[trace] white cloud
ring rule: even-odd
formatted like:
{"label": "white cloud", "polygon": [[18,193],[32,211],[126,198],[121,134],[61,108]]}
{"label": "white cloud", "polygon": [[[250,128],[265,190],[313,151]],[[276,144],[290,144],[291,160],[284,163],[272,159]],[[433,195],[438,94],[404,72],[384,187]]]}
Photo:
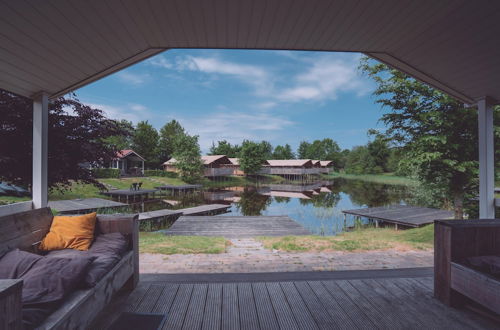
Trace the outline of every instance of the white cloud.
{"label": "white cloud", "polygon": [[346,56],[339,57],[334,54],[314,58],[310,66],[306,71],[295,76],[293,80],[294,82],[292,87],[286,88],[277,93],[277,98],[282,101],[291,102],[312,101],[335,100],[341,92],[353,92],[359,95],[369,92],[370,87],[367,81],[361,77],[357,69],[359,56],[347,58]]}
{"label": "white cloud", "polygon": [[200,146],[203,151],[208,151],[212,143],[221,140],[226,140],[232,143],[240,144],[244,139],[255,140],[271,140],[278,135],[284,130],[294,125],[294,122],[280,116],[275,116],[265,113],[253,113],[255,114],[236,112],[217,112],[200,117],[187,119],[178,118],[180,122],[187,130],[191,134],[200,135]]}
{"label": "white cloud", "polygon": [[224,61],[214,57],[188,56],[176,58],[176,68],[181,71],[187,70],[192,71],[197,71],[209,74],[217,74],[230,76],[254,87],[254,89],[258,94],[265,95],[273,88],[273,78],[271,74],[261,66],[236,63],[228,61]]}
{"label": "white cloud", "polygon": [[116,74],[116,75],[122,82],[127,83],[133,85],[141,85],[147,81],[150,78],[148,74],[133,73],[129,71],[121,71]]}
{"label": "white cloud", "polygon": [[123,106],[118,106],[105,104],[91,103],[84,103],[90,106],[90,107],[102,110],[108,118],[119,120],[123,119],[131,121],[135,124],[151,115],[146,106],[138,104],[130,104]]}
{"label": "white cloud", "polygon": [[169,69],[173,68],[173,64],[162,55],[158,55],[158,56],[153,57],[147,61],[154,66],[156,66],[164,68]]}

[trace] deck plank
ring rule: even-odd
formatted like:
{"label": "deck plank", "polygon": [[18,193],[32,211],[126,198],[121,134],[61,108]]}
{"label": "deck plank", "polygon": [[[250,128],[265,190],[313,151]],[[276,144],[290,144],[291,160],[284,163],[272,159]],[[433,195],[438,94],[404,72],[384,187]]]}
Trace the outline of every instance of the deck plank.
{"label": "deck plank", "polygon": [[253,290],[256,307],[260,328],[264,330],[271,329],[279,329],[279,325],[275,315],[274,311],[265,283],[252,283],[252,290]]}
{"label": "deck plank", "polygon": [[250,283],[238,283],[237,287],[238,291],[238,303],[240,315],[240,325],[242,330],[249,330],[260,329],[260,326],[258,320],[256,307],[253,294],[252,288]]}
{"label": "deck plank", "polygon": [[162,293],[151,312],[154,313],[163,314],[167,314],[170,310],[178,290],[179,286],[178,284],[173,284],[167,283],[169,284],[166,284],[164,289]]}
{"label": "deck plank", "polygon": [[202,329],[221,329],[222,305],[222,283],[210,283],[208,286],[207,296],[205,309],[203,319]]}
{"label": "deck plank", "polygon": [[362,329],[370,329],[377,328],[374,323],[356,303],[337,285],[336,281],[325,281],[321,283],[325,288],[332,296],[337,303],[343,308],[343,310],[356,326],[357,328]]}
{"label": "deck plank", "polygon": [[193,291],[191,297],[191,301],[187,310],[184,323],[182,328],[188,330],[196,329],[200,329],[202,325],[203,321],[203,317],[208,288],[208,284],[199,284],[194,286]]}
{"label": "deck plank", "polygon": [[304,308],[305,304],[295,286],[294,282],[282,282],[280,284],[290,306],[293,312],[300,329],[319,329],[319,328],[310,312],[308,308]]}
{"label": "deck plank", "polygon": [[311,313],[313,317],[316,321],[317,325],[322,329],[328,328],[329,329],[339,329],[340,327],[332,318],[328,312],[309,286],[306,281],[301,281],[294,283],[303,300]]}
{"label": "deck plank", "polygon": [[192,284],[180,284],[177,294],[173,303],[174,306],[171,309],[166,322],[163,328],[164,330],[171,329],[182,329],[186,313],[189,306],[190,301],[194,285]]}
{"label": "deck plank", "polygon": [[342,308],[342,307],[319,281],[309,281],[308,283],[311,289],[330,315],[331,315],[332,319],[337,321],[337,325],[339,329],[355,329],[356,325],[354,323],[351,319]]}
{"label": "deck plank", "polygon": [[228,283],[223,285],[222,298],[222,329],[233,330],[241,329],[240,328],[239,314],[238,307],[238,299],[237,284],[233,283]]}
{"label": "deck plank", "polygon": [[300,329],[298,325],[295,320],[293,313],[287,301],[285,296],[279,283],[273,282],[271,283],[266,283],[266,285],[278,322],[281,329],[289,329],[291,330],[296,329]]}
{"label": "deck plank", "polygon": [[152,284],[149,288],[144,297],[144,298],[136,308],[135,311],[139,313],[150,313],[153,308],[161,295],[165,287],[166,286]]}

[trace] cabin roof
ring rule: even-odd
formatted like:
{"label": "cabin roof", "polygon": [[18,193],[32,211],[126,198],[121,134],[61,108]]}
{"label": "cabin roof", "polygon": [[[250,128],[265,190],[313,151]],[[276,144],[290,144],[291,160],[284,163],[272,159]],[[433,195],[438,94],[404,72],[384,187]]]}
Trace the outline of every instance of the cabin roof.
{"label": "cabin roof", "polygon": [[125,150],[121,150],[116,153],[116,158],[114,159],[122,159],[132,155],[134,155],[140,158],[141,160],[145,161],[145,159],[132,149],[123,149]]}
{"label": "cabin roof", "polygon": [[309,159],[290,159],[286,160],[267,160],[267,163],[271,166],[283,167],[292,166],[296,167],[297,166],[301,166],[312,165],[312,161]]}

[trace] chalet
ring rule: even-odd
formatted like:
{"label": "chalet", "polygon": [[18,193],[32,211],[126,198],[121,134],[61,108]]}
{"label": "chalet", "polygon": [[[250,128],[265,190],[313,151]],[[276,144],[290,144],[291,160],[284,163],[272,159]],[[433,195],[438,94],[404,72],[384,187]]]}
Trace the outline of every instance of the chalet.
{"label": "chalet", "polygon": [[120,169],[120,174],[123,176],[129,176],[144,175],[144,165],[145,159],[133,150],[127,149],[117,152],[116,156],[110,163],[109,168]]}
{"label": "chalet", "polygon": [[[226,176],[233,175],[234,169],[233,164],[226,155],[210,155],[208,156],[202,156],[201,159],[203,163],[204,169],[204,177],[213,177]],[[177,161],[175,158],[171,158],[171,159],[163,163],[164,170],[170,172],[177,172],[178,170],[176,166]]]}
{"label": "chalet", "polygon": [[231,163],[232,164],[225,166],[233,169],[233,175],[242,176],[246,174],[241,170],[239,162],[239,158],[228,158]]}
{"label": "chalet", "polygon": [[325,174],[327,174],[331,172],[333,167],[333,161],[320,161],[320,173]]}
{"label": "chalet", "polygon": [[318,174],[319,172],[318,168],[315,168],[312,160],[306,159],[291,159],[287,160],[267,160],[262,169],[263,174],[280,175],[300,175],[298,176],[313,174]]}

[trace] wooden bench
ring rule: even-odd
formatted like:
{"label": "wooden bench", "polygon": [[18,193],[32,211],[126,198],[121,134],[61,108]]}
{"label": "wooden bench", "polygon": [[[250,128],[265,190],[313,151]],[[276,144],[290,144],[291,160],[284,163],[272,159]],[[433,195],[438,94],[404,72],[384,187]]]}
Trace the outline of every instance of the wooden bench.
{"label": "wooden bench", "polygon": [[[115,293],[125,286],[132,289],[137,285],[139,277],[138,260],[138,215],[98,215],[96,226],[96,235],[115,232],[119,232],[128,237],[130,243],[129,248],[115,267],[99,281],[95,287],[88,289],[75,291],[67,297],[60,307],[41,324],[39,329],[86,329],[95,317],[110,301]],[[36,253],[38,244],[49,231],[53,216],[50,208],[43,208],[0,217],[0,255],[7,251],[17,248]],[[17,308],[22,309],[21,304]]]}
{"label": "wooden bench", "polygon": [[471,300],[500,315],[500,279],[466,266],[463,262],[465,258],[477,256],[500,255],[500,219],[491,220],[435,220],[435,239],[434,254],[435,270],[434,291],[435,297],[450,306],[459,307],[471,301]]}

